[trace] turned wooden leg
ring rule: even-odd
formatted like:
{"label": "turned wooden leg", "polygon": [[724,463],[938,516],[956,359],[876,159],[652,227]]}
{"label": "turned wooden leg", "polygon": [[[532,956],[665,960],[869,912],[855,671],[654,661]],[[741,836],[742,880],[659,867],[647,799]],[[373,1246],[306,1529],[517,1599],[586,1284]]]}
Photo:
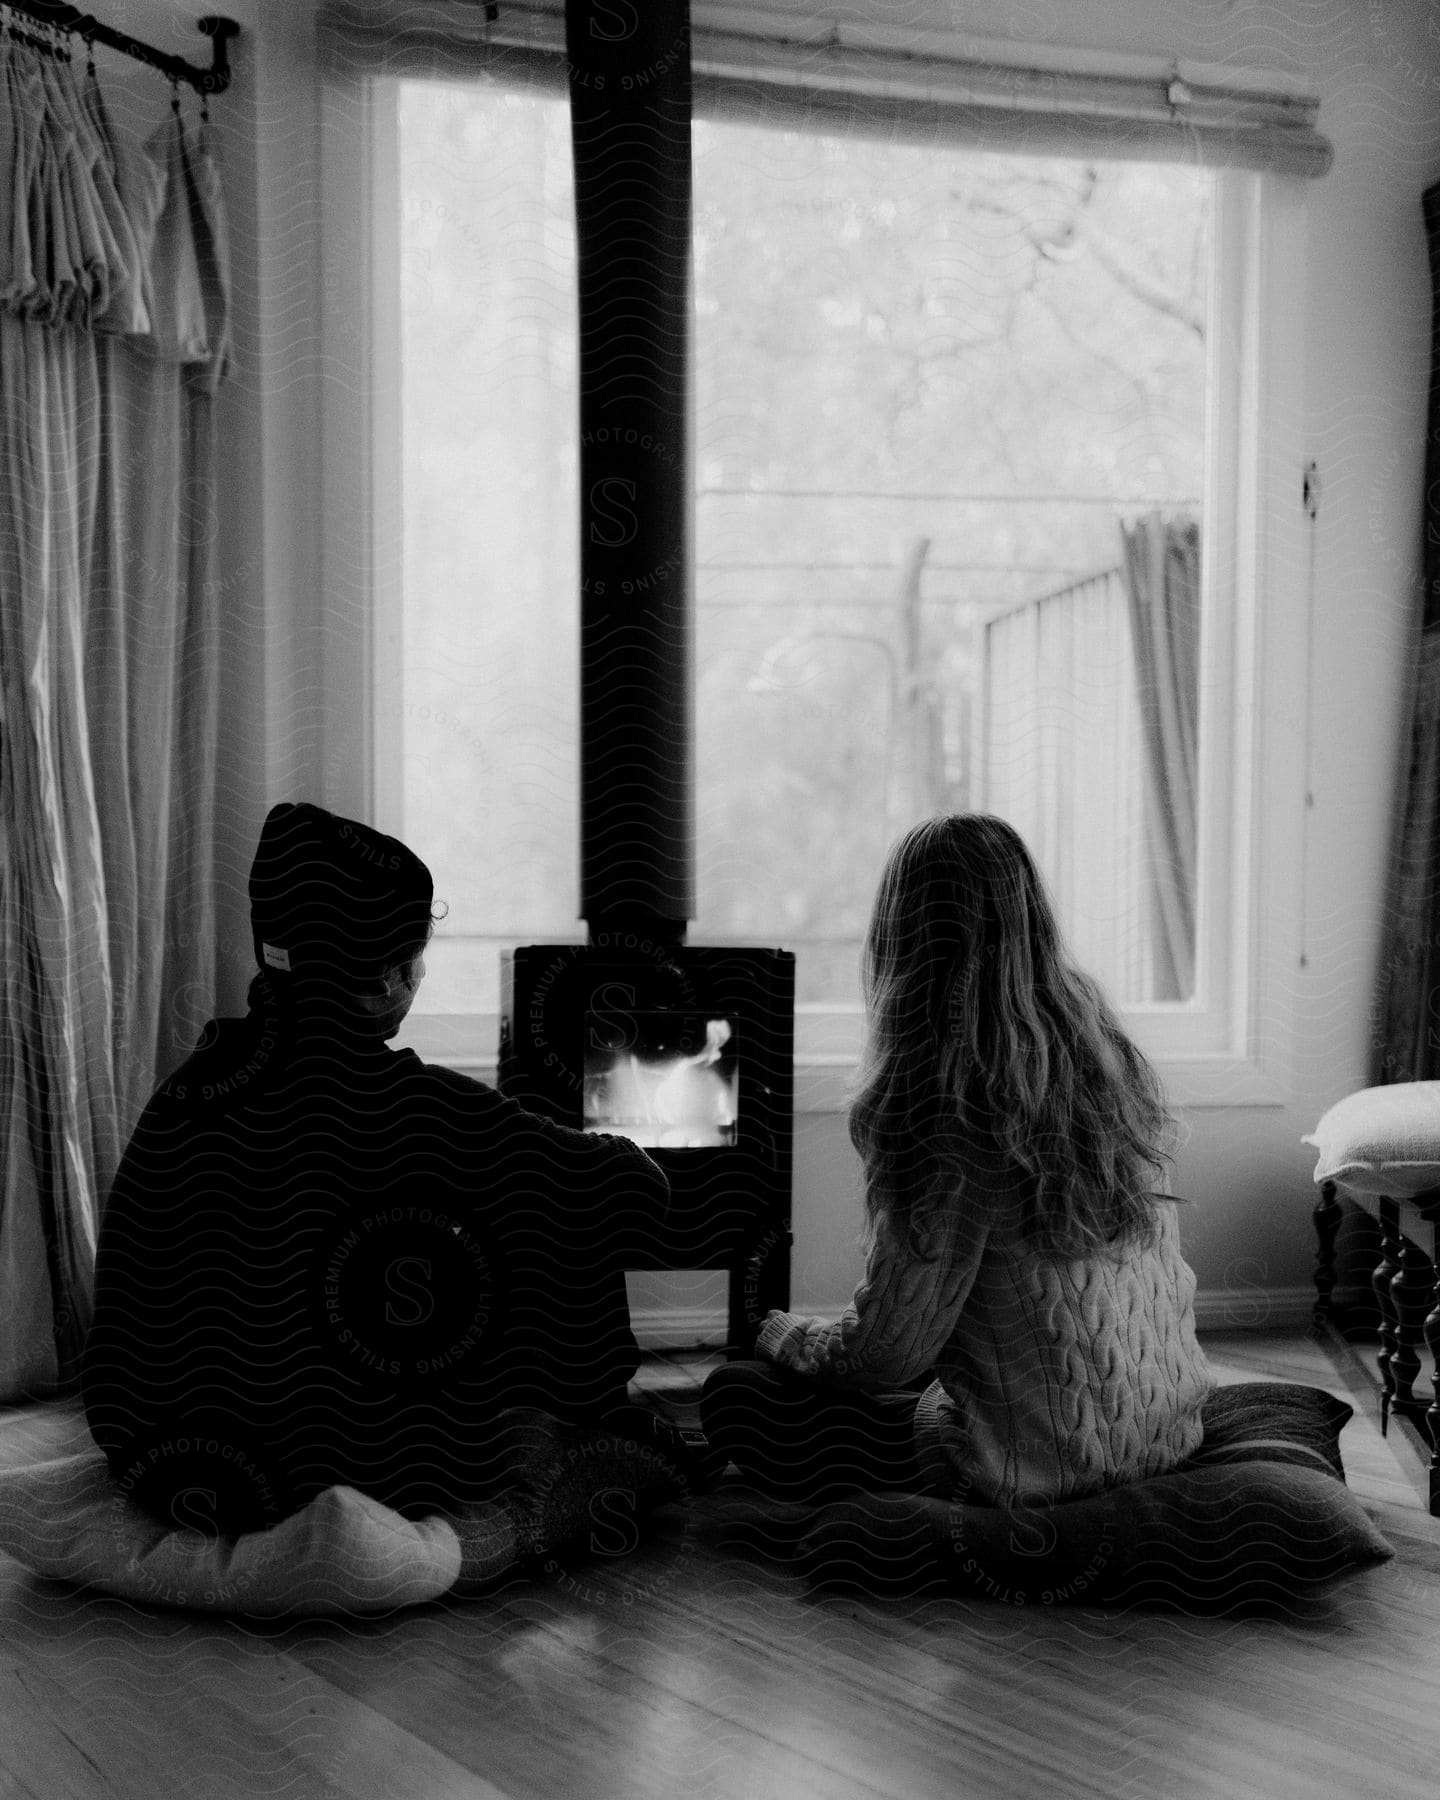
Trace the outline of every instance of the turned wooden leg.
{"label": "turned wooden leg", "polygon": [[1314,1279],[1317,1295],[1313,1318],[1317,1327],[1325,1323],[1331,1311],[1331,1299],[1336,1280],[1335,1261],[1335,1248],[1343,1211],[1337,1197],[1337,1188],[1335,1182],[1325,1182],[1313,1212],[1318,1247]]}
{"label": "turned wooden leg", "polygon": [[1414,1393],[1414,1383],[1422,1368],[1418,1348],[1423,1337],[1424,1323],[1434,1292],[1434,1274],[1429,1259],[1417,1245],[1401,1233],[1398,1240],[1398,1267],[1390,1281],[1390,1292],[1396,1323],[1396,1341],[1390,1365],[1393,1390],[1392,1406],[1414,1421],[1418,1421],[1421,1405]]}
{"label": "turned wooden leg", "polygon": [[1397,1346],[1397,1325],[1390,1285],[1400,1265],[1400,1235],[1398,1223],[1398,1205],[1394,1200],[1382,1197],[1379,1202],[1382,1248],[1381,1260],[1372,1273],[1372,1285],[1381,1311],[1381,1341],[1377,1360],[1382,1381],[1381,1412],[1382,1435],[1386,1432],[1395,1386],[1392,1362]]}
{"label": "turned wooden leg", "polygon": [[[1433,1398],[1425,1419],[1432,1450],[1429,1472],[1429,1511],[1432,1516],[1440,1516],[1440,1261],[1435,1266],[1436,1281],[1433,1293],[1433,1305],[1424,1322],[1424,1334],[1427,1347],[1435,1360],[1432,1380]],[[1437,1241],[1437,1255],[1440,1255],[1440,1241]]]}

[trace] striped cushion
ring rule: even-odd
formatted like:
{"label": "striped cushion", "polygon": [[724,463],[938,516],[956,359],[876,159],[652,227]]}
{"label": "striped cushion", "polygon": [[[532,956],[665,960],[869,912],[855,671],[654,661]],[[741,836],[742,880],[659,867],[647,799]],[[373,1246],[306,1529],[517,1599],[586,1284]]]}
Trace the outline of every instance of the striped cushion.
{"label": "striped cushion", "polygon": [[1059,1604],[1140,1605],[1204,1614],[1275,1610],[1348,1574],[1390,1559],[1395,1553],[1344,1481],[1337,1437],[1354,1409],[1324,1390],[1298,1384],[1258,1381],[1215,1389],[1203,1408],[1204,1442],[1180,1470],[1078,1500],[1009,1510],[951,1503],[920,1494],[858,1495],[819,1512],[801,1541],[801,1558],[816,1579],[872,1589],[957,1591],[1011,1605]]}

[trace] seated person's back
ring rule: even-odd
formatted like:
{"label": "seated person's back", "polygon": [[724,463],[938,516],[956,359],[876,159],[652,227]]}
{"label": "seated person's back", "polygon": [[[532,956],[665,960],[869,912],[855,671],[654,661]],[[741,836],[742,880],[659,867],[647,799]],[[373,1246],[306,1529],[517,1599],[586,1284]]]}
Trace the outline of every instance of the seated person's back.
{"label": "seated person's back", "polygon": [[[149,1503],[233,1528],[270,1522],[333,1482],[347,1482],[407,1509],[462,1503],[490,1481],[494,1414],[516,1404],[592,1419],[622,1401],[638,1360],[626,1304],[623,1269],[657,1259],[645,1251],[668,1197],[662,1172],[628,1140],[590,1136],[541,1120],[479,1083],[386,1046],[413,996],[430,914],[429,872],[396,842],[308,807],[274,809],[251,882],[260,961],[248,1018],[211,1023],[194,1055],[152,1098],[128,1148],[101,1222],[95,1319],[86,1353],[85,1399],[92,1430],[117,1475]],[[361,956],[308,994],[302,972],[317,916],[353,950],[359,915],[378,911],[379,970],[364,932]],[[316,902],[330,857],[358,880],[333,908]],[[274,889],[295,888],[296,856],[308,873],[302,908],[282,906]]]}
{"label": "seated person's back", "polygon": [[957,814],[917,823],[896,844],[883,870],[865,943],[866,1049],[850,1116],[850,1136],[863,1164],[870,1239],[865,1274],[843,1316],[830,1320],[772,1311],[757,1334],[757,1364],[729,1364],[708,1380],[701,1412],[710,1441],[748,1471],[794,1492],[917,1486],[986,1505],[1072,1498],[1177,1469],[1199,1448],[1212,1377],[1194,1331],[1194,1276],[1181,1255],[1175,1201],[1154,1186],[1169,1160],[1174,1127],[1157,1074],[1126,1034],[1099,986],[1070,960],[1041,874],[1013,826],[987,814]]}

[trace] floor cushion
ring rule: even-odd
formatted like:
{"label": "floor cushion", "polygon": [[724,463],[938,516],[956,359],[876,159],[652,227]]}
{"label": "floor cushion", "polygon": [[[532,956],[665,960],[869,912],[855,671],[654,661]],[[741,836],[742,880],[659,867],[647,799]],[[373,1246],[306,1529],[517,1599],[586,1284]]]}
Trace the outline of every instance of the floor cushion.
{"label": "floor cushion", "polygon": [[1188,1465],[1163,1477],[1126,1485],[1083,1500],[1009,1510],[954,1504],[919,1494],[858,1494],[822,1509],[798,1539],[801,1565],[819,1582],[886,1591],[953,1591],[983,1596],[1011,1605],[1078,1603],[1157,1606],[1202,1614],[1274,1609],[1393,1556],[1392,1548],[1344,1483],[1337,1436],[1353,1409],[1322,1390],[1277,1382],[1217,1389],[1206,1408],[1206,1442]]}
{"label": "floor cushion", "polygon": [[461,1597],[493,1591],[501,1582],[542,1569],[584,1536],[596,1495],[605,1495],[611,1526],[619,1499],[630,1494],[638,1511],[682,1496],[684,1480],[663,1448],[623,1431],[597,1432],[561,1425],[546,1414],[509,1414],[516,1450],[502,1497],[454,1514],[411,1520],[354,1488],[334,1486],[271,1529],[231,1537],[175,1528],[144,1510],[113,1480],[103,1454],[94,1447],[0,1471],[0,1548],[39,1576],[95,1588],[124,1599],[197,1611],[273,1616],[380,1613],[450,1595]]}
{"label": "floor cushion", "polygon": [[103,1454],[96,1450],[0,1473],[0,1547],[37,1575],[97,1588],[122,1598],[201,1611],[244,1613],[265,1616],[387,1611],[437,1597],[452,1588],[461,1573],[461,1545],[454,1525],[438,1517],[412,1522],[352,1488],[332,1487],[275,1527],[234,1538],[172,1528],[138,1507],[113,1481]]}
{"label": "floor cushion", "polygon": [[1184,1471],[1053,1508],[1014,1515],[998,1509],[958,1505],[917,1494],[858,1495],[825,1508],[798,1544],[801,1565],[819,1583],[888,1591],[948,1591],[966,1593],[1014,1606],[1066,1604],[1145,1605],[1196,1613],[1237,1613],[1281,1607],[1341,1577],[1389,1559],[1395,1552],[1347,1490],[1316,1470],[1258,1461]]}

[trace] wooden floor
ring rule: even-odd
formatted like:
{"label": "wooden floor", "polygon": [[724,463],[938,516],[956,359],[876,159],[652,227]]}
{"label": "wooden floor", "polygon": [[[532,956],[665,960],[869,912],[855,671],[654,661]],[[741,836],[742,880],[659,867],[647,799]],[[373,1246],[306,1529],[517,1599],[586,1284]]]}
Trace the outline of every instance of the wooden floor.
{"label": "wooden floor", "polygon": [[[1299,1334],[1206,1338],[1221,1380],[1279,1376],[1327,1387],[1362,1407],[1341,1441],[1352,1485],[1401,1552],[1395,1563],[1362,1575],[1283,1620],[1236,1622],[1082,1610],[1015,1611],[988,1601],[868,1602],[814,1596],[785,1568],[720,1550],[680,1522],[632,1558],[502,1598],[416,1610],[385,1621],[264,1626],[146,1611],[37,1582],[0,1555],[0,1795],[44,1799],[388,1796],[409,1800],[587,1796],[597,1800],[847,1800],[853,1796],[995,1800],[1155,1800],[1175,1796],[1429,1797],[1440,1791],[1440,1524],[1424,1512],[1420,1455],[1403,1433],[1381,1440],[1364,1372]],[[0,1422],[0,1456],[20,1454],[23,1418]]]}

